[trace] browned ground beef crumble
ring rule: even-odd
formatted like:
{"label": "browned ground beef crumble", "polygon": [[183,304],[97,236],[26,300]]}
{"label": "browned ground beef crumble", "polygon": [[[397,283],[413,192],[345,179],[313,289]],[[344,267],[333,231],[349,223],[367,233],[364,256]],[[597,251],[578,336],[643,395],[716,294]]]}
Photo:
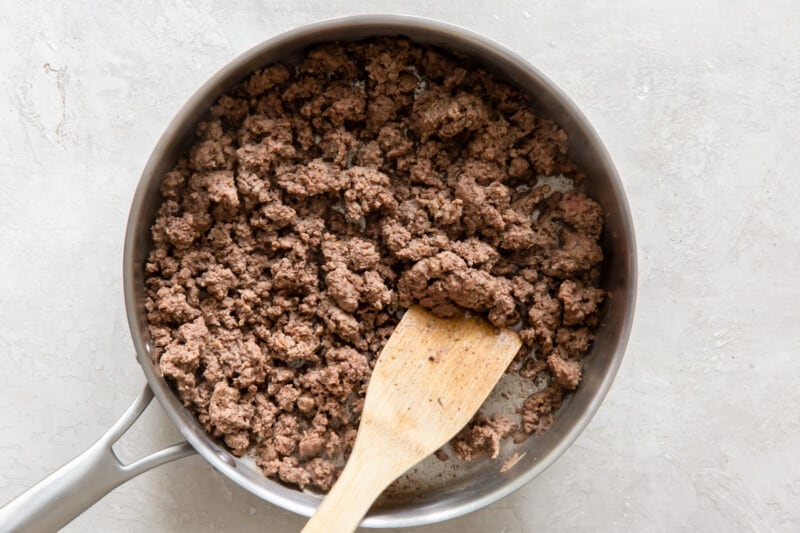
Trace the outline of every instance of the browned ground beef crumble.
{"label": "browned ground beef crumble", "polygon": [[525,345],[509,371],[548,384],[520,405],[521,428],[508,416],[478,417],[453,440],[454,453],[461,459],[498,454],[502,439],[547,431],[566,391],[575,390],[581,379],[581,356],[588,350],[604,291],[596,287],[603,254],[598,242],[604,220],[600,206],[579,192],[559,193],[537,183],[537,176],[564,175],[579,184],[583,175],[566,157],[567,134],[553,122],[537,115],[518,91],[442,52],[395,39],[315,47],[298,66],[276,64],[259,71],[220,98],[197,128],[194,145],[162,182],[163,201],[152,229],[153,245],[146,268],[147,314],[160,370],[205,428],[238,456],[251,449],[264,474],[303,487],[329,490],[353,444],[371,368],[405,307],[417,303],[446,318],[465,308],[485,314],[494,326],[518,328]]}

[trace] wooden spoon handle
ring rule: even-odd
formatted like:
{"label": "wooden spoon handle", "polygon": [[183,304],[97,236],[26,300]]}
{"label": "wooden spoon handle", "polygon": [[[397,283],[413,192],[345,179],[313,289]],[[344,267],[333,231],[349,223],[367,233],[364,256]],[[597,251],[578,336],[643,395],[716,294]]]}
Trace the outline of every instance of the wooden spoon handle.
{"label": "wooden spoon handle", "polygon": [[[397,467],[391,460],[386,461],[371,459],[367,453],[359,453],[356,445],[341,475],[304,528],[301,533],[349,533],[355,531],[371,506],[384,489],[398,476]],[[374,452],[380,456],[382,452]]]}

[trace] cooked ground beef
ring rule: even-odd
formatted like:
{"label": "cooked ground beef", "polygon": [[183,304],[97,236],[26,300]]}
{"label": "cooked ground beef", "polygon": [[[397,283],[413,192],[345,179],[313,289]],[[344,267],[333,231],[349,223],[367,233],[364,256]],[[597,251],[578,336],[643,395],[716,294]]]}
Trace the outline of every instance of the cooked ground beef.
{"label": "cooked ground beef", "polygon": [[509,435],[539,434],[550,426],[564,394],[580,385],[582,355],[588,350],[604,291],[597,286],[603,213],[598,204],[579,192],[553,192],[539,177],[561,175],[580,183],[582,174],[567,158],[567,134],[555,123],[537,115],[522,95],[483,71],[438,50],[394,38],[312,48],[300,65],[272,65],[258,71],[218,100],[196,130],[194,145],[162,181],[163,201],[152,229],[153,245],[146,268],[147,314],[159,369],[204,427],[238,456],[252,450],[265,474],[304,488],[329,489],[353,444],[372,366],[406,306],[419,304],[446,318],[466,309],[482,313],[497,327],[517,327],[525,344],[512,370],[548,385],[521,404],[519,426],[509,416],[478,417],[453,440],[455,456],[466,460],[485,453],[496,457],[502,440]]}

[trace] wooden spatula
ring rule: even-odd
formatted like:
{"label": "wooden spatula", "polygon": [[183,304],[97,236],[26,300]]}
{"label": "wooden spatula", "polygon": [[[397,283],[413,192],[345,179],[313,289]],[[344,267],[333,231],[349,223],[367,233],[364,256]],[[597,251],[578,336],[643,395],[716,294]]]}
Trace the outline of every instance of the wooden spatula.
{"label": "wooden spatula", "polygon": [[305,527],[303,533],[344,533],[354,531],[374,501],[391,482],[450,440],[474,415],[511,362],[521,345],[519,337],[510,330],[498,330],[477,317],[441,319],[418,307],[408,309],[383,349],[372,373],[353,450],[340,477]]}

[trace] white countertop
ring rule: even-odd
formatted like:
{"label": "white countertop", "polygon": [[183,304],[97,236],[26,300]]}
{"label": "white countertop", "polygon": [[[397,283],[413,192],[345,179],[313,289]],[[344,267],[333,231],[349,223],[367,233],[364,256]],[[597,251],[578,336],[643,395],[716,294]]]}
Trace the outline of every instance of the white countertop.
{"label": "white countertop", "polygon": [[[122,240],[130,201],[145,160],[170,118],[197,87],[228,60],[274,34],[314,20],[360,12],[413,13],[460,24],[503,43],[538,66],[577,102],[605,141],[624,181],[635,219],[640,256],[640,286],[637,314],[629,349],[613,389],[589,428],[556,464],[523,489],[481,512],[419,531],[459,532],[624,531],[800,531],[800,258],[800,142],[800,5],[794,1],[716,1],[466,2],[420,0],[407,3],[303,0],[298,2],[198,2],[197,8],[174,2],[33,1],[4,4],[0,11],[0,476],[0,503],[5,502],[86,448],[122,413],[144,384],[127,329],[121,289]],[[298,531],[304,520],[269,505],[227,481],[197,456],[158,468],[122,486],[73,522],[66,530],[115,532]],[[176,440],[178,434],[155,403],[125,445],[132,457]]]}

